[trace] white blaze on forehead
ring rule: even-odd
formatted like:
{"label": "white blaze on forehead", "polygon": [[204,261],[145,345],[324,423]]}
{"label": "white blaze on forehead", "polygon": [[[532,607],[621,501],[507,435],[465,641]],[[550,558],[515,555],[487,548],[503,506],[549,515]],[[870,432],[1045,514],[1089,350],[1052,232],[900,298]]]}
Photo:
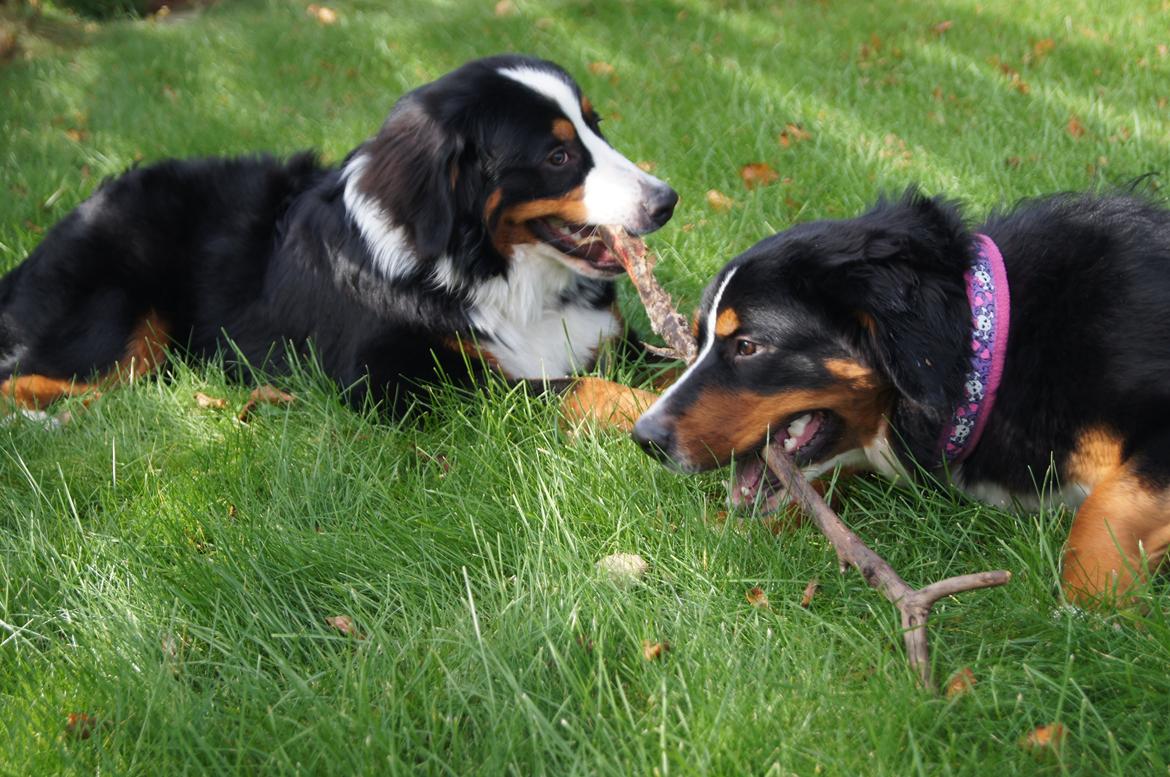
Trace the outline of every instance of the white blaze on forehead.
{"label": "white blaze on forehead", "polygon": [[704,344],[696,358],[678,380],[667,389],[651,407],[645,416],[651,416],[660,410],[671,395],[684,383],[706,358],[713,348],[716,338],[716,324],[721,299],[738,267],[733,267],[722,280],[714,296],[707,316],[706,337]]}
{"label": "white blaze on forehead", "polygon": [[595,224],[631,225],[642,217],[643,187],[666,186],[661,180],[642,171],[628,159],[620,154],[590,128],[584,120],[580,103],[569,83],[555,72],[528,67],[500,69],[499,73],[524,85],[554,102],[573,125],[579,138],[592,157],[593,167],[585,178],[583,200],[588,221]]}

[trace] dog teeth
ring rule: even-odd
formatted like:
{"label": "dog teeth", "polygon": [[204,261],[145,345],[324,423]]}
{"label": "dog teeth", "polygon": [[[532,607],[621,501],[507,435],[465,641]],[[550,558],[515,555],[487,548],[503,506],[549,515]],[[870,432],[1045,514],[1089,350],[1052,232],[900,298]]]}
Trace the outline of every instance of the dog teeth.
{"label": "dog teeth", "polygon": [[[794,440],[799,438],[803,434],[812,418],[811,414],[805,414],[796,419],[789,425],[787,430],[790,440]],[[787,440],[785,444],[787,445]]]}
{"label": "dog teeth", "polygon": [[797,445],[798,441],[796,437],[792,437],[790,436],[784,440],[783,446],[785,451],[789,453],[793,452],[797,449]]}

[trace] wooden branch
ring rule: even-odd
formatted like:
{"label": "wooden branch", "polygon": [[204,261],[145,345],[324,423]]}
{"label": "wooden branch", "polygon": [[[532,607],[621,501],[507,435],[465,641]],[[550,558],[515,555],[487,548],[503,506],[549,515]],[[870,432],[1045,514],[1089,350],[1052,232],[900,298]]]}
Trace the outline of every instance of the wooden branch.
{"label": "wooden branch", "polygon": [[905,647],[911,668],[916,670],[922,686],[935,690],[930,667],[926,627],[933,606],[941,598],[965,591],[1004,585],[1011,579],[1011,572],[1001,570],[956,576],[939,581],[920,589],[912,589],[888,563],[862,542],[858,536],[833,512],[805,478],[791,457],[767,446],[763,452],[767,465],[797,504],[810,516],[834,547],[842,572],[849,566],[856,567],[869,585],[879,590],[900,611]]}
{"label": "wooden branch", "polygon": [[677,312],[670,296],[657,282],[653,274],[656,257],[646,249],[645,243],[641,239],[626,232],[620,228],[604,226],[599,228],[599,234],[608,249],[616,256],[628,273],[648,314],[652,329],[666,340],[668,348],[662,349],[651,346],[646,347],[656,354],[679,359],[689,363],[693,361],[697,353],[697,347],[686,318]]}
{"label": "wooden branch", "polygon": [[[956,576],[933,583],[921,589],[912,589],[888,563],[862,542],[831,509],[809,483],[790,456],[776,452],[768,445],[764,450],[766,464],[794,500],[814,521],[833,546],[842,572],[849,566],[856,567],[869,585],[879,590],[900,612],[905,646],[910,665],[925,688],[935,690],[930,666],[926,627],[934,604],[941,598],[965,591],[1004,585],[1012,578],[1010,572],[1003,570]],[[627,270],[647,311],[653,329],[667,341],[668,349],[650,348],[655,352],[692,362],[697,352],[697,346],[685,318],[676,311],[669,295],[659,286],[652,273],[655,259],[641,240],[615,228],[602,227],[600,231],[602,239]]]}

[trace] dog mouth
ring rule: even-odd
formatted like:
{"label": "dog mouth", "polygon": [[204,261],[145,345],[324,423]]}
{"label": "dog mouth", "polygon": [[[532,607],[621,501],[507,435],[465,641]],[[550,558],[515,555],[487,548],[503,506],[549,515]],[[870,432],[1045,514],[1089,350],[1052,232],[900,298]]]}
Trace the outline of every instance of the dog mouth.
{"label": "dog mouth", "polygon": [[[814,410],[790,416],[781,434],[774,436],[769,444],[781,447],[786,454],[792,455],[799,466],[806,466],[820,461],[838,438],[841,426],[840,418],[828,410]],[[738,508],[749,508],[758,504],[764,513],[776,510],[783,502],[783,488],[765,464],[762,448],[734,461],[734,471],[729,486],[731,504]]]}
{"label": "dog mouth", "polygon": [[624,269],[617,256],[611,252],[602,239],[596,225],[577,224],[557,217],[546,217],[528,221],[527,224],[532,233],[540,240],[566,256],[585,264],[592,274],[613,277],[623,273]]}

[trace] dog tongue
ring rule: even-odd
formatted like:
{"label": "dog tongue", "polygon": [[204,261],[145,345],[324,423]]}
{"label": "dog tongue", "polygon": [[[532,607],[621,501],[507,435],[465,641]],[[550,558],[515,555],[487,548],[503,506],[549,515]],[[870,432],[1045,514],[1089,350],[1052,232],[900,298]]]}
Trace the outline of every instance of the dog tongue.
{"label": "dog tongue", "polygon": [[736,463],[735,471],[730,483],[730,501],[733,506],[739,508],[749,508],[754,504],[765,483],[764,463],[762,459],[754,456]]}

